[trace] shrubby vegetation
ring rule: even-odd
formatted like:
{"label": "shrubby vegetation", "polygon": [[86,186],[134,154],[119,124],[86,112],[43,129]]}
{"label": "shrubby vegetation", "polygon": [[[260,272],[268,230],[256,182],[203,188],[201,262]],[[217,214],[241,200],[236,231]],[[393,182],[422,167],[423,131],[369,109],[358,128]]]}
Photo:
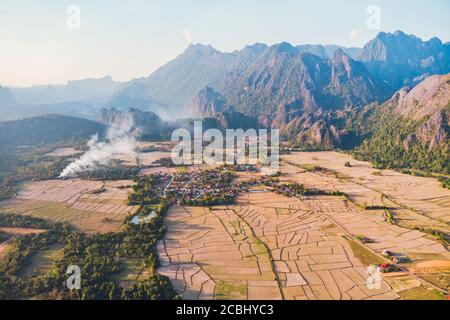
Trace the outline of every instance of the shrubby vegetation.
{"label": "shrubby vegetation", "polygon": [[428,145],[418,142],[411,144],[407,149],[404,144],[408,137],[415,133],[420,124],[424,121],[416,122],[401,117],[395,114],[390,110],[383,106],[373,109],[364,109],[350,117],[348,122],[351,130],[358,132],[358,136],[364,138],[362,143],[353,150],[352,154],[358,159],[372,162],[377,169],[415,169],[430,172],[450,174],[450,160],[448,156],[450,150],[448,141],[441,147],[430,150]]}
{"label": "shrubby vegetation", "polygon": [[83,179],[94,180],[106,181],[111,180],[127,180],[136,178],[139,173],[139,168],[135,167],[111,166],[107,166],[109,167],[104,167],[93,170],[85,171],[78,174],[79,177]]}
{"label": "shrubby vegetation", "polygon": [[235,194],[227,194],[225,193],[218,196],[219,195],[214,195],[206,194],[201,197],[202,198],[196,199],[192,199],[185,201],[183,200],[180,202],[184,205],[193,206],[202,206],[200,207],[215,206],[224,205],[233,203],[235,198]]}
{"label": "shrubby vegetation", "polygon": [[[168,279],[156,273],[158,265],[157,255],[155,247],[157,241],[162,238],[166,230],[162,220],[169,206],[163,201],[153,209],[157,214],[156,218],[147,224],[134,225],[127,222],[123,230],[117,233],[99,234],[88,236],[80,233],[63,224],[52,224],[44,220],[22,216],[10,215],[1,215],[2,225],[39,228],[45,227],[47,232],[40,234],[21,237],[14,240],[14,250],[8,253],[0,271],[0,299],[9,299],[39,296],[43,298],[66,299],[170,299],[179,298],[173,289]],[[53,244],[59,244],[63,246],[61,257],[56,260],[52,268],[48,273],[27,278],[17,276],[37,251],[47,248]],[[139,281],[126,288],[120,287],[114,278],[124,267],[121,260],[134,257],[142,257],[146,268],[150,271],[150,275],[146,280]],[[82,283],[81,290],[68,290],[65,285],[66,277],[65,273],[69,265],[78,265],[82,271]]]}
{"label": "shrubby vegetation", "polygon": [[330,192],[322,190],[314,189],[310,189],[306,188],[303,184],[293,183],[278,185],[274,186],[275,193],[281,194],[285,196],[292,197],[310,196],[319,195],[344,196],[346,196],[346,194],[342,192],[338,191],[334,191]]}
{"label": "shrubby vegetation", "polygon": [[55,148],[58,144],[51,144],[43,146],[27,148],[0,148],[0,201],[13,196],[17,193],[19,184],[26,181],[36,181],[52,179],[58,177],[61,172],[70,162],[69,156],[56,158],[46,156],[46,154]]}
{"label": "shrubby vegetation", "polygon": [[169,158],[163,158],[159,159],[154,162],[154,165],[164,167],[171,168],[176,167],[180,167],[184,165],[177,165],[173,163],[172,158],[168,157]]}
{"label": "shrubby vegetation", "polygon": [[135,178],[134,181],[136,184],[132,186],[133,193],[129,194],[128,199],[128,205],[143,205],[141,206],[158,204],[160,202],[161,192],[163,187],[164,181],[164,176],[160,175],[149,175]]}
{"label": "shrubby vegetation", "polygon": [[450,178],[442,176],[439,176],[438,179],[442,184],[444,188],[450,189]]}
{"label": "shrubby vegetation", "polygon": [[450,245],[450,235],[442,231],[437,230],[420,226],[417,226],[415,229],[424,233],[427,233],[432,235],[436,237],[441,241],[445,243],[447,246]]}
{"label": "shrubby vegetation", "polygon": [[85,119],[74,117],[59,115],[46,115],[44,116],[36,117],[13,121],[8,121],[0,123],[0,140],[3,146],[11,146],[15,147],[20,146],[41,145],[62,142],[67,143],[76,141],[82,139],[89,139],[90,136],[97,133],[103,134],[105,130],[105,126],[100,123]]}
{"label": "shrubby vegetation", "polygon": [[49,229],[54,225],[43,219],[28,216],[5,213],[0,215],[1,219],[0,220],[0,227],[14,227],[40,229]]}

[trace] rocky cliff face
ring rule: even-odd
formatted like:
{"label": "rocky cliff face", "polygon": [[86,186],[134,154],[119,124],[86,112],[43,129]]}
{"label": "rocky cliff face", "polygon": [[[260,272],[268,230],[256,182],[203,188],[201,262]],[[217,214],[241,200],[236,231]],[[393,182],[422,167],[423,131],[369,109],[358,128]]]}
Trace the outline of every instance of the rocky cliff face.
{"label": "rocky cliff face", "polygon": [[[233,76],[229,75],[223,90],[221,101],[225,99],[225,104],[249,116],[257,117],[263,123],[270,124],[274,118],[279,118],[278,113],[289,109],[291,113],[295,110],[305,112],[315,112],[320,109],[327,110],[343,109],[347,107],[353,107],[362,106],[375,101],[384,101],[388,96],[389,89],[382,83],[371,77],[362,63],[355,61],[346,55],[342,50],[338,50],[332,60],[322,59],[309,53],[300,53],[293,47],[285,42],[268,48],[261,56],[242,73]],[[205,94],[211,91],[204,90],[197,95],[196,102],[204,105],[199,108],[208,110],[207,104],[213,100],[204,101]]]}
{"label": "rocky cliff face", "polygon": [[444,75],[434,75],[427,78],[417,86],[413,88],[404,88],[397,92],[389,102],[389,105],[395,107],[395,111],[402,116],[418,121],[427,116],[431,116],[436,113],[447,107],[450,100],[450,74]]}
{"label": "rocky cliff face", "polygon": [[450,100],[449,99],[448,75],[445,76],[434,76],[424,81],[413,89],[405,88],[399,91],[386,103],[378,106],[369,106],[356,111],[346,118],[344,129],[339,131],[341,140],[342,146],[352,148],[355,156],[360,159],[372,161],[377,168],[410,168],[430,172],[449,174],[450,170],[449,154],[450,150],[449,127]]}
{"label": "rocky cliff face", "polygon": [[207,117],[215,117],[215,115],[223,111],[225,104],[225,100],[223,96],[215,91],[210,87],[206,87],[199,92],[194,98],[192,104],[190,108],[189,113],[192,117],[202,118]]}
{"label": "rocky cliff face", "polygon": [[432,150],[442,145],[447,141],[448,137],[449,128],[448,123],[448,113],[438,111],[431,116],[430,119],[419,127],[416,134],[417,140],[429,146],[429,149]]}
{"label": "rocky cliff face", "polygon": [[342,129],[339,122],[336,119],[334,114],[327,113],[325,114],[309,114],[296,117],[280,127],[282,136],[294,145],[300,146],[306,149],[332,149],[341,144],[341,138],[340,134]]}
{"label": "rocky cliff face", "polygon": [[269,47],[263,44],[255,44],[230,53],[222,52],[210,46],[200,45],[192,45],[182,54],[147,77],[131,81],[123,86],[108,103],[109,107],[123,108],[136,107],[152,110],[166,117],[177,115],[185,118],[188,114],[188,110],[204,104],[202,90],[208,87],[224,97],[226,106],[232,106],[238,111],[249,116],[259,117],[262,123],[269,124],[277,115],[278,110],[286,105],[294,105],[307,112],[319,109],[327,110],[353,107],[375,102],[383,102],[404,85],[414,86],[431,74],[444,74],[450,72],[450,44],[444,44],[437,38],[426,41],[399,31],[394,33],[381,33],[361,49],[319,45],[300,45],[295,47],[287,43],[282,43]]}
{"label": "rocky cliff face", "polygon": [[362,49],[354,47],[348,48],[342,46],[334,45],[311,45],[308,44],[304,45],[299,45],[295,48],[301,53],[309,53],[318,56],[323,59],[332,59],[338,49],[342,50],[349,56],[353,59],[357,59],[361,55]]}
{"label": "rocky cliff face", "polygon": [[260,57],[243,72],[236,74],[229,74],[223,86],[223,92],[219,93],[208,87],[200,91],[194,99],[191,109],[194,114],[205,117],[211,117],[224,111],[239,113],[247,117],[255,119],[260,125],[280,129],[282,134],[296,141],[303,142],[310,139],[311,145],[331,147],[340,143],[339,130],[334,125],[329,123],[334,113],[364,106],[369,103],[386,101],[390,91],[385,84],[372,77],[362,63],[352,59],[341,50],[337,50],[332,59],[324,59],[308,53],[302,53],[287,43],[281,43],[267,48]]}
{"label": "rocky cliff face", "polygon": [[376,38],[367,43],[363,48],[359,60],[365,64],[372,75],[384,81],[394,89],[397,90],[404,86],[410,86],[416,84],[428,76],[434,74],[445,74],[450,72],[450,60],[449,47],[448,43],[444,44],[437,38],[433,38],[428,41],[424,41],[413,35],[407,35],[399,30],[394,33],[379,33]]}
{"label": "rocky cliff face", "polygon": [[[389,102],[397,115],[424,125],[423,130],[410,137],[410,142],[424,140],[436,146],[442,139],[442,134],[433,135],[429,130],[446,130],[438,125],[440,117],[436,114],[448,100],[448,83],[437,76],[426,79],[429,74],[444,74],[450,72],[449,44],[443,44],[437,37],[427,41],[400,32],[390,33],[381,33],[361,50],[334,46],[304,45],[295,47],[287,43],[282,43],[271,46],[256,44],[231,53],[220,52],[210,46],[192,45],[181,55],[146,78],[135,80],[124,86],[111,101],[112,105],[122,108],[137,106],[151,109],[178,118],[189,116],[204,118],[213,118],[224,127],[255,122],[259,126],[279,128],[287,138],[313,145],[324,146],[339,146],[349,139],[345,122],[347,115],[369,105],[382,105],[399,89],[408,84],[411,89],[405,88],[397,92]],[[425,79],[425,85],[413,87]],[[442,119],[447,119],[445,112]]]}
{"label": "rocky cliff face", "polygon": [[391,90],[387,85],[371,75],[370,74],[363,63],[353,60],[341,50],[337,50],[331,62],[331,67],[332,71],[331,78],[331,82],[328,90],[339,100],[339,104],[347,107],[358,106],[363,106],[375,101],[382,102],[390,96]]}
{"label": "rocky cliff face", "polygon": [[152,139],[166,138],[171,137],[169,133],[172,129],[171,124],[162,120],[159,116],[152,112],[144,112],[138,109],[129,108],[128,112],[124,112],[115,108],[109,109],[104,108],[101,110],[100,121],[107,124],[116,123],[120,121],[125,115],[130,115],[133,120],[133,125],[135,132],[139,134],[142,138],[154,138]]}
{"label": "rocky cliff face", "polygon": [[163,66],[147,77],[133,80],[116,93],[108,103],[108,107],[122,108],[139,107],[153,110],[167,117],[173,116],[174,112],[186,117],[188,108],[195,96],[203,89],[208,86],[216,88],[221,86],[227,74],[234,72],[239,73],[249,65],[267,47],[262,44],[256,44],[231,53],[223,53],[208,45],[195,44],[190,46],[181,54],[177,58]]}
{"label": "rocky cliff face", "polygon": [[408,88],[404,88],[397,92],[387,104],[397,114],[406,119],[421,123],[415,133],[408,136],[404,142],[405,148],[410,149],[414,144],[421,143],[427,145],[431,150],[436,148],[445,143],[448,139],[449,125],[450,101],[450,74],[445,75],[436,75],[429,77],[412,89]]}

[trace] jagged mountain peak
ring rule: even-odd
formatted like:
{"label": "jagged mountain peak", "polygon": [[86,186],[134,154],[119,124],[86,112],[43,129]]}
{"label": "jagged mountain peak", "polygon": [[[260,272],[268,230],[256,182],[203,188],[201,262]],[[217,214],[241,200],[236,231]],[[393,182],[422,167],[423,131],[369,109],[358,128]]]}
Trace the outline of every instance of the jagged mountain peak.
{"label": "jagged mountain peak", "polygon": [[396,31],[393,33],[381,32],[372,40],[367,43],[364,47],[360,57],[362,61],[387,61],[400,62],[407,58],[420,58],[428,56],[429,50],[437,45],[438,46],[442,47],[442,42],[439,38],[435,37],[427,41],[424,41],[420,38],[414,35],[408,35],[401,31]]}
{"label": "jagged mountain peak", "polygon": [[225,100],[223,96],[212,88],[208,86],[199,91],[199,92],[194,98],[191,106],[190,107],[189,114],[194,117],[204,118],[205,117],[214,117],[218,113],[223,111],[225,104]]}
{"label": "jagged mountain peak", "polygon": [[352,60],[342,49],[337,49],[332,59],[332,63],[336,64],[337,63],[349,63],[353,62],[353,58]]}
{"label": "jagged mountain peak", "polygon": [[401,31],[397,31],[393,33],[380,32],[375,39],[371,40],[364,46],[361,54],[359,60],[365,63],[369,71],[375,76],[389,84],[395,91],[405,86],[413,86],[429,75],[434,74],[445,74],[450,72],[450,51],[446,45],[443,45],[441,40],[435,37],[427,41],[425,41],[413,35],[408,35]]}
{"label": "jagged mountain peak", "polygon": [[270,118],[276,117],[276,112],[285,104],[295,105],[300,108],[315,109],[324,108],[328,110],[359,106],[374,102],[383,102],[397,90],[405,85],[414,85],[431,74],[445,72],[449,67],[448,59],[450,46],[445,46],[436,38],[424,43],[420,38],[399,31],[393,33],[381,32],[362,49],[341,47],[336,45],[306,45],[294,46],[286,42],[282,42],[269,46],[257,43],[232,52],[221,52],[210,45],[192,44],[179,56],[146,78],[131,82],[116,94],[110,105],[124,108],[136,106],[157,111],[165,110],[169,114],[175,114],[191,106],[193,100],[203,88],[208,87],[225,97],[229,106],[238,107],[248,115],[266,114]]}
{"label": "jagged mountain peak", "polygon": [[[242,51],[247,51],[259,54],[266,50],[269,47],[265,44],[261,43],[256,43],[252,45],[246,45]],[[239,52],[239,50],[234,51],[237,52]]]}
{"label": "jagged mountain peak", "polygon": [[354,69],[356,62],[352,60],[349,56],[346,55],[342,49],[337,49],[334,56],[331,61],[332,67],[332,81],[333,85],[338,86],[343,82],[351,79],[354,72]]}
{"label": "jagged mountain peak", "polygon": [[186,52],[205,51],[214,52],[218,51],[212,45],[208,44],[205,44],[198,43],[194,44],[189,44],[185,51]]}
{"label": "jagged mountain peak", "polygon": [[296,54],[297,52],[297,51],[290,43],[286,42],[280,42],[282,43],[275,44],[268,48],[273,52],[276,53],[282,53],[286,52],[287,53]]}

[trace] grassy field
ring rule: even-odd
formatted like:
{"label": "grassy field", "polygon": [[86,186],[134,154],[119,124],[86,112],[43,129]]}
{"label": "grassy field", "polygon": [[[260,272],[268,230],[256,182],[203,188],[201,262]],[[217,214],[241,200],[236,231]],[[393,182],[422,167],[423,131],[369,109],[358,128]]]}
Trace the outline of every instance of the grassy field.
{"label": "grassy field", "polygon": [[247,299],[247,287],[244,280],[242,283],[238,282],[231,282],[219,281],[216,287],[215,298],[218,300],[243,300]]}
{"label": "grassy field", "polygon": [[5,242],[1,243],[0,244],[0,267],[1,267],[3,260],[6,256],[14,247],[15,246],[11,243]]}
{"label": "grassy field", "polygon": [[363,265],[368,266],[373,265],[377,265],[382,263],[385,262],[385,261],[375,254],[373,253],[362,245],[357,242],[353,240],[347,240],[350,246],[355,257],[360,260]]}
{"label": "grassy field", "polygon": [[118,282],[121,287],[125,288],[139,281],[144,280],[150,276],[150,271],[146,267],[144,263],[144,258],[127,258],[125,259],[121,259],[121,271],[114,276],[114,280]]}
{"label": "grassy field", "polygon": [[450,289],[450,273],[429,273],[427,274],[416,274],[420,277],[432,283],[438,287],[447,291],[449,291]]}
{"label": "grassy field", "polygon": [[28,277],[33,276],[46,274],[50,271],[53,264],[61,255],[62,253],[61,251],[63,247],[60,245],[56,244],[44,250],[40,250],[32,255],[29,262],[20,273],[20,276]]}
{"label": "grassy field", "polygon": [[445,296],[438,291],[434,289],[427,289],[421,286],[421,287],[416,288],[400,292],[399,294],[403,300],[446,300]]}

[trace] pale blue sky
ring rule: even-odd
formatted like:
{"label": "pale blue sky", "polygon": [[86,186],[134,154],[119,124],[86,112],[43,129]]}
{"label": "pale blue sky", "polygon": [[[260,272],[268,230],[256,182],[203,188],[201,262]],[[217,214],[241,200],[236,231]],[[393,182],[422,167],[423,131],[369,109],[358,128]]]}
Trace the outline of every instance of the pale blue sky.
{"label": "pale blue sky", "polygon": [[[157,68],[177,56],[188,46],[189,42],[209,44],[223,51],[231,51],[256,42],[271,44],[285,41],[295,44],[311,43],[338,44],[349,46],[361,46],[376,35],[380,30],[369,30],[366,25],[368,16],[366,10],[373,3],[381,8],[381,31],[392,31],[399,30],[416,35],[426,40],[436,35],[445,42],[450,41],[450,0],[413,1],[409,0],[328,0],[303,1],[299,0],[221,0],[146,0],[99,0],[71,1],[59,0],[0,0],[0,85],[26,86],[34,84],[64,83],[68,80],[110,75],[117,80],[124,81],[148,75]],[[69,5],[78,5],[81,10],[81,30],[70,31],[66,26],[67,16],[66,10]]]}

